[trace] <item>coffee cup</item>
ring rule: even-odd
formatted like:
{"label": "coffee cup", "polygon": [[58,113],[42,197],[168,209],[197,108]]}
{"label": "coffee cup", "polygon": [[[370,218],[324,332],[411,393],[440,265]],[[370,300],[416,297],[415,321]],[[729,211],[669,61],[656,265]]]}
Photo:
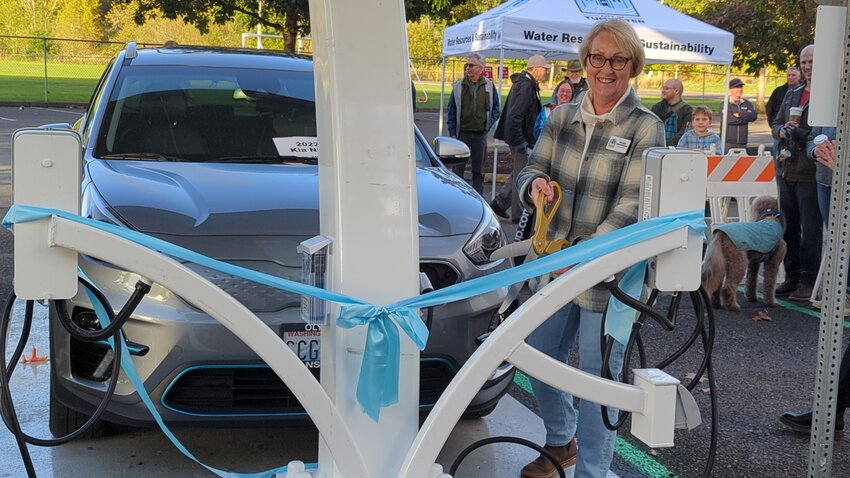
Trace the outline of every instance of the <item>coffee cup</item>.
{"label": "coffee cup", "polygon": [[791,107],[789,111],[789,120],[795,123],[799,123],[801,119],[803,108],[797,107]]}

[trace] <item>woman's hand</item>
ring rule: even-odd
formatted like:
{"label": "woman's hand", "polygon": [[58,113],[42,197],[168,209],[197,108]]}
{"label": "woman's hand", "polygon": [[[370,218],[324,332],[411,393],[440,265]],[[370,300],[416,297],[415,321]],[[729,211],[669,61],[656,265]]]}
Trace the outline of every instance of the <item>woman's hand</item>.
{"label": "woman's hand", "polygon": [[831,170],[835,170],[835,140],[829,140],[815,147],[813,153],[817,161],[827,167]]}
{"label": "woman's hand", "polygon": [[554,198],[554,191],[550,181],[547,181],[545,178],[539,177],[534,179],[531,185],[531,189],[530,193],[533,200],[542,191],[544,194],[544,199],[546,204],[551,203]]}

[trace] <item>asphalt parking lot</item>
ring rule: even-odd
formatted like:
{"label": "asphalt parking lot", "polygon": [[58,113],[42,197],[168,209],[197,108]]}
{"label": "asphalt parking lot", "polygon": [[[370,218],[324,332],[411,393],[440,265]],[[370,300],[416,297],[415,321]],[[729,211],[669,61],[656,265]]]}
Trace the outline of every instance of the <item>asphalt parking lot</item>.
{"label": "asphalt parking lot", "polygon": [[[772,320],[755,321],[750,318],[765,308],[759,303],[748,303],[739,296],[743,310],[739,313],[716,311],[716,335],[713,353],[716,381],[714,388],[704,382],[693,392],[707,422],[709,418],[709,392],[717,395],[719,414],[718,442],[713,477],[781,477],[806,475],[809,464],[809,439],[785,429],[777,420],[781,412],[811,409],[818,344],[818,312],[783,301],[780,308],[766,310]],[[45,471],[39,476],[209,476],[201,468],[180,456],[158,431],[133,431],[106,438],[80,441],[56,449],[38,450],[36,468]],[[316,448],[316,434],[307,429],[277,429],[229,430],[214,433],[201,429],[186,429],[177,433],[205,460],[222,467],[261,469],[284,464],[291,457],[305,457]],[[649,450],[623,430],[612,470],[621,477],[662,476],[701,477],[710,444],[709,426],[704,425],[690,432],[677,432],[675,448]],[[10,137],[14,129],[46,123],[74,121],[82,111],[44,108],[0,108],[0,213],[4,214],[10,203]],[[643,335],[650,366],[674,352],[689,337],[695,322],[692,305],[684,299],[675,330],[668,333],[650,321],[644,328]],[[15,372],[27,380],[13,387],[32,431],[47,434],[46,399],[28,385],[34,382],[46,384],[48,365],[26,366]],[[11,435],[3,428],[0,433],[0,477],[22,477],[22,468]],[[0,294],[5,298],[12,285],[12,235],[5,230],[0,233]],[[697,346],[667,368],[669,373],[683,380],[696,371],[705,353]],[[833,476],[843,476],[850,467],[850,440],[834,441]],[[33,339],[40,350],[46,350],[46,320],[40,316]],[[534,399],[518,385],[512,395],[534,412]],[[426,112],[416,114],[421,129],[432,128],[437,115]],[[662,296],[659,309],[669,303],[670,296]],[[509,233],[513,226],[504,224]]]}

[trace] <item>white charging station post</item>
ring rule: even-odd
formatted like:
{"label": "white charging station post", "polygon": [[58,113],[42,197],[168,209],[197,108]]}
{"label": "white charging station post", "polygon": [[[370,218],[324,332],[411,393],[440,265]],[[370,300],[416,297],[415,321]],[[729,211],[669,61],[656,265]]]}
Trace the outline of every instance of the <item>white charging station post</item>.
{"label": "white charging station post", "polygon": [[[333,240],[329,253],[328,288],[378,304],[386,304],[418,293],[418,213],[413,152],[413,122],[404,7],[400,0],[385,2],[340,2],[328,0],[310,0],[319,145],[320,221],[321,234]],[[357,431],[356,440],[372,477],[395,477],[418,429],[419,352],[410,340],[402,333],[398,404],[382,409],[378,424],[371,420],[354,400],[367,327],[346,330],[334,326],[338,308],[330,307],[330,325],[322,330],[322,384],[350,429]],[[352,476],[337,467],[323,437],[319,449],[320,471],[328,477]]]}

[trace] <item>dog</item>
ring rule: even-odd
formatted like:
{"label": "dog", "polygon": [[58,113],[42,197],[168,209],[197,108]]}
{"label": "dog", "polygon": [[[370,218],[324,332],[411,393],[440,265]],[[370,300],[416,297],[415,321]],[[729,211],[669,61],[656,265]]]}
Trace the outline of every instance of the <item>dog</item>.
{"label": "dog", "polygon": [[751,207],[752,217],[759,218],[754,222],[740,222],[719,225],[712,235],[706,249],[701,272],[702,285],[710,296],[714,308],[724,307],[730,311],[736,312],[741,310],[737,300],[737,288],[746,273],[745,298],[750,302],[757,302],[756,290],[760,265],[764,264],[763,298],[766,306],[776,307],[775,286],[779,267],[782,263],[786,252],[786,242],[782,239],[785,229],[785,222],[779,210],[777,199],[771,196],[761,196],[756,198]]}

